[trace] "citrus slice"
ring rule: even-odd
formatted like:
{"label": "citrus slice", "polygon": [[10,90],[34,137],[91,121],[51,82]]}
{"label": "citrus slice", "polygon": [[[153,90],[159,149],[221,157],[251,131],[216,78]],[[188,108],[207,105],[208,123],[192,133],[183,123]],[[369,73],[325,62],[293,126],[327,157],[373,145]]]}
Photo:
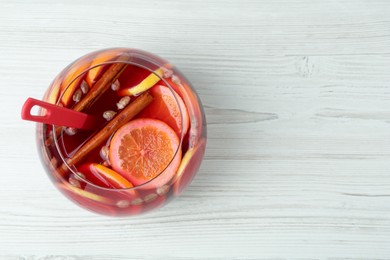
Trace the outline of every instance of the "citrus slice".
{"label": "citrus slice", "polygon": [[112,138],[110,144],[109,158],[113,169],[124,177],[136,186],[149,182],[144,188],[148,188],[162,186],[172,178],[176,171],[180,163],[181,155],[181,149],[179,149],[180,142],[174,130],[165,123],[159,120],[142,118],[131,121],[118,129]]}
{"label": "citrus slice", "polygon": [[113,170],[100,164],[94,163],[88,163],[79,167],[78,169],[85,177],[89,181],[97,185],[102,187],[119,189],[132,188],[133,186],[131,182],[130,182],[121,175]]}
{"label": "citrus slice", "polygon": [[152,118],[157,119],[163,121],[169,125],[177,134],[180,138],[182,131],[182,124],[183,126],[183,137],[186,134],[189,126],[189,118],[188,114],[187,109],[181,97],[174,91],[165,86],[161,85],[157,85],[150,89],[150,93],[154,98],[151,104],[142,111],[139,115],[140,118]]}
{"label": "citrus slice", "polygon": [[194,148],[197,144],[199,140],[200,135],[204,134],[202,130],[203,126],[205,123],[205,119],[203,115],[202,109],[200,105],[200,101],[196,94],[189,85],[189,84],[181,75],[174,80],[172,78],[165,79],[167,82],[182,99],[187,109],[187,111],[190,116],[188,134],[188,138],[184,138],[183,146],[186,147],[188,142],[188,148]]}
{"label": "citrus slice", "polygon": [[77,168],[78,172],[82,174],[83,176],[82,178],[89,182],[94,184],[97,186],[105,188],[114,188],[106,178],[105,178],[100,174],[99,174],[97,170],[95,170],[91,163],[86,163],[82,165],[78,167]]}
{"label": "citrus slice", "polygon": [[110,61],[111,57],[111,53],[106,54],[108,53],[103,52],[103,53],[97,55],[91,63],[89,66],[93,68],[89,70],[88,71],[86,75],[86,79],[85,79],[89,86],[92,87],[96,82],[101,75],[105,66],[100,64],[105,62]]}
{"label": "citrus slice", "polygon": [[61,102],[64,106],[68,106],[72,101],[72,97],[74,93],[79,87],[81,82],[82,82],[84,75],[81,76],[81,72],[82,73],[88,68],[90,64],[89,62],[84,62],[86,63],[79,64],[75,64],[69,69],[64,78],[61,86],[61,90],[64,91],[61,98]]}
{"label": "citrus slice", "polygon": [[56,103],[60,93],[61,85],[62,80],[63,80],[61,75],[60,75],[56,77],[51,84],[49,89],[48,90],[45,94],[43,99],[48,102],[54,104]]}
{"label": "citrus slice", "polygon": [[95,171],[108,181],[114,188],[129,188],[133,187],[132,183],[129,182],[129,181],[113,170],[104,166],[99,164],[93,163],[90,167],[92,171]]}
{"label": "citrus slice", "polygon": [[91,62],[89,67],[93,69],[89,69],[86,75],[85,79],[89,86],[90,87],[92,88],[93,86],[98,80],[102,75],[106,67],[107,66],[102,64],[107,63],[109,63],[118,59],[120,59],[120,55],[117,54],[123,52],[127,51],[123,48],[121,48],[116,50],[114,49],[107,49],[102,52],[96,52],[95,51],[96,55]]}
{"label": "citrus slice", "polygon": [[203,137],[198,143],[196,147],[189,149],[185,154],[182,159],[179,167],[173,181],[174,182],[173,189],[176,196],[180,195],[185,188],[189,185],[200,166],[202,161],[205,150],[206,141]]}

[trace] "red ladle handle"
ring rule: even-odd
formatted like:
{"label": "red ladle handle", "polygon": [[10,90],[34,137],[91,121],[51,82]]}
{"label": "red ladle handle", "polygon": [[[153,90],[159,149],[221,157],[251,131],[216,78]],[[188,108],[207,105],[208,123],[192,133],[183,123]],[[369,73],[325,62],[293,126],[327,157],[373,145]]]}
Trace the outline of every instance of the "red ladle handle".
{"label": "red ladle handle", "polygon": [[[78,129],[95,129],[97,121],[95,117],[84,113],[75,111],[67,108],[58,106],[53,104],[32,98],[28,98],[24,104],[22,108],[21,115],[22,119],[37,122],[48,124],[53,124],[53,125],[70,127]],[[31,109],[36,106],[46,109],[44,115],[31,115]]]}

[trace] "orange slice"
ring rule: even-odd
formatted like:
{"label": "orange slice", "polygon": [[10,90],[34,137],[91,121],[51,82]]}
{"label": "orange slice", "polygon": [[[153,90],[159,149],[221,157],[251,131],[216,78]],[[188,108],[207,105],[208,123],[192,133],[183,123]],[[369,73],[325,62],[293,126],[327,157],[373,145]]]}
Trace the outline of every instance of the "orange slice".
{"label": "orange slice", "polygon": [[89,62],[79,64],[75,64],[69,69],[64,78],[61,86],[61,90],[64,91],[64,92],[61,98],[61,103],[65,106],[67,107],[71,103],[73,96],[74,93],[79,86],[83,78],[83,76],[84,75],[78,76],[88,68],[90,64]]}
{"label": "orange slice", "polygon": [[172,178],[176,171],[180,163],[181,155],[181,149],[178,149],[180,142],[174,130],[165,123],[161,121],[153,119],[136,119],[124,125],[116,132],[111,140],[110,147],[109,156],[113,169],[124,177],[136,186],[150,182],[144,186],[147,188],[162,186]]}
{"label": "orange slice", "polygon": [[102,73],[104,68],[104,65],[96,66],[98,65],[103,63],[109,61],[111,57],[107,54],[106,53],[102,53],[96,57],[95,58],[90,65],[90,67],[92,67],[97,66],[96,67],[89,70],[88,71],[86,77],[86,81],[90,87],[92,87]]}
{"label": "orange slice", "polygon": [[57,102],[60,92],[61,84],[62,80],[62,76],[60,75],[56,77],[51,84],[49,89],[48,90],[45,94],[43,99],[48,102],[54,104]]}
{"label": "orange slice", "polygon": [[127,188],[131,188],[134,186],[129,181],[113,170],[100,164],[94,163],[87,163],[79,167],[78,170],[84,174],[87,180],[93,183],[98,186],[109,188],[122,189]]}
{"label": "orange slice", "polygon": [[129,182],[129,181],[113,170],[104,166],[99,164],[93,163],[91,166],[91,170],[96,172],[102,176],[115,188],[130,188],[134,186]]}
{"label": "orange slice", "polygon": [[171,91],[168,87],[161,85],[157,85],[150,89],[150,93],[154,98],[153,102],[141,112],[138,117],[147,118],[152,118],[157,119],[163,121],[169,125],[176,132],[179,137],[181,136],[182,128],[183,124],[183,137],[186,134],[189,127],[189,116],[185,105],[182,99],[175,91]]}

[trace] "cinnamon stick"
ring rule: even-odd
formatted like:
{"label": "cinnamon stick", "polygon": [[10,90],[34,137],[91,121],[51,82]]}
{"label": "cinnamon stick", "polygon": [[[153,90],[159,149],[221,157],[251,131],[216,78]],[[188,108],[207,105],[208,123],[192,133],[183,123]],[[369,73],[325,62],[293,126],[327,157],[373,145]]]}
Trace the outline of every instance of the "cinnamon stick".
{"label": "cinnamon stick", "polygon": [[110,88],[111,84],[120,76],[121,72],[126,68],[127,64],[123,63],[114,63],[116,64],[112,64],[108,70],[102,76],[96,83],[83,99],[74,106],[73,110],[80,111],[84,110],[90,107],[94,104],[96,100],[98,100],[105,91]]}
{"label": "cinnamon stick", "polygon": [[[82,111],[90,107],[103,95],[105,91],[109,89],[111,85],[121,74],[125,69],[128,64],[120,62],[112,64],[102,76],[94,85],[88,93],[74,106],[73,110]],[[61,132],[62,127],[56,127],[55,131],[55,135],[56,139]],[[50,136],[44,144],[49,145],[53,142],[53,136]],[[123,56],[118,59],[118,61],[123,61],[128,60],[128,56]]]}
{"label": "cinnamon stick", "polygon": [[[89,153],[100,145],[105,141],[119,128],[125,124],[141,111],[148,105],[150,104],[153,98],[150,94],[146,92],[138,97],[138,98],[131,103],[118,114],[103,128],[94,136],[91,138],[77,150],[73,156],[66,161],[69,166],[73,166],[79,162]],[[63,163],[59,170],[60,173],[66,169],[66,167]]]}

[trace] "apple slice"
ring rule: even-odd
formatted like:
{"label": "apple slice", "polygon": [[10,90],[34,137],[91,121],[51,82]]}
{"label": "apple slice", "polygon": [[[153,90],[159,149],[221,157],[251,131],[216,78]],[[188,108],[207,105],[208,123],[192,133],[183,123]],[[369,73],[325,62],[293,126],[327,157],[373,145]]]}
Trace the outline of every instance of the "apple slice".
{"label": "apple slice", "polygon": [[129,88],[123,89],[118,92],[120,96],[127,96],[137,95],[149,89],[159,82],[163,74],[163,70],[162,68],[158,68],[158,69],[153,72],[155,73],[150,73],[147,77],[138,84],[135,86]]}
{"label": "apple slice", "polygon": [[67,185],[63,184],[59,184],[59,187],[63,189],[64,191],[69,192],[73,195],[75,195],[74,194],[82,197],[88,199],[98,202],[110,205],[112,204],[111,200],[109,200],[109,199],[96,194],[76,187],[69,184]]}
{"label": "apple slice", "polygon": [[173,181],[173,191],[176,196],[180,195],[185,188],[189,185],[193,178],[193,177],[198,170],[201,164],[204,155],[206,143],[206,139],[202,138],[198,143],[196,147],[189,149],[185,154],[182,159],[179,167]]}

